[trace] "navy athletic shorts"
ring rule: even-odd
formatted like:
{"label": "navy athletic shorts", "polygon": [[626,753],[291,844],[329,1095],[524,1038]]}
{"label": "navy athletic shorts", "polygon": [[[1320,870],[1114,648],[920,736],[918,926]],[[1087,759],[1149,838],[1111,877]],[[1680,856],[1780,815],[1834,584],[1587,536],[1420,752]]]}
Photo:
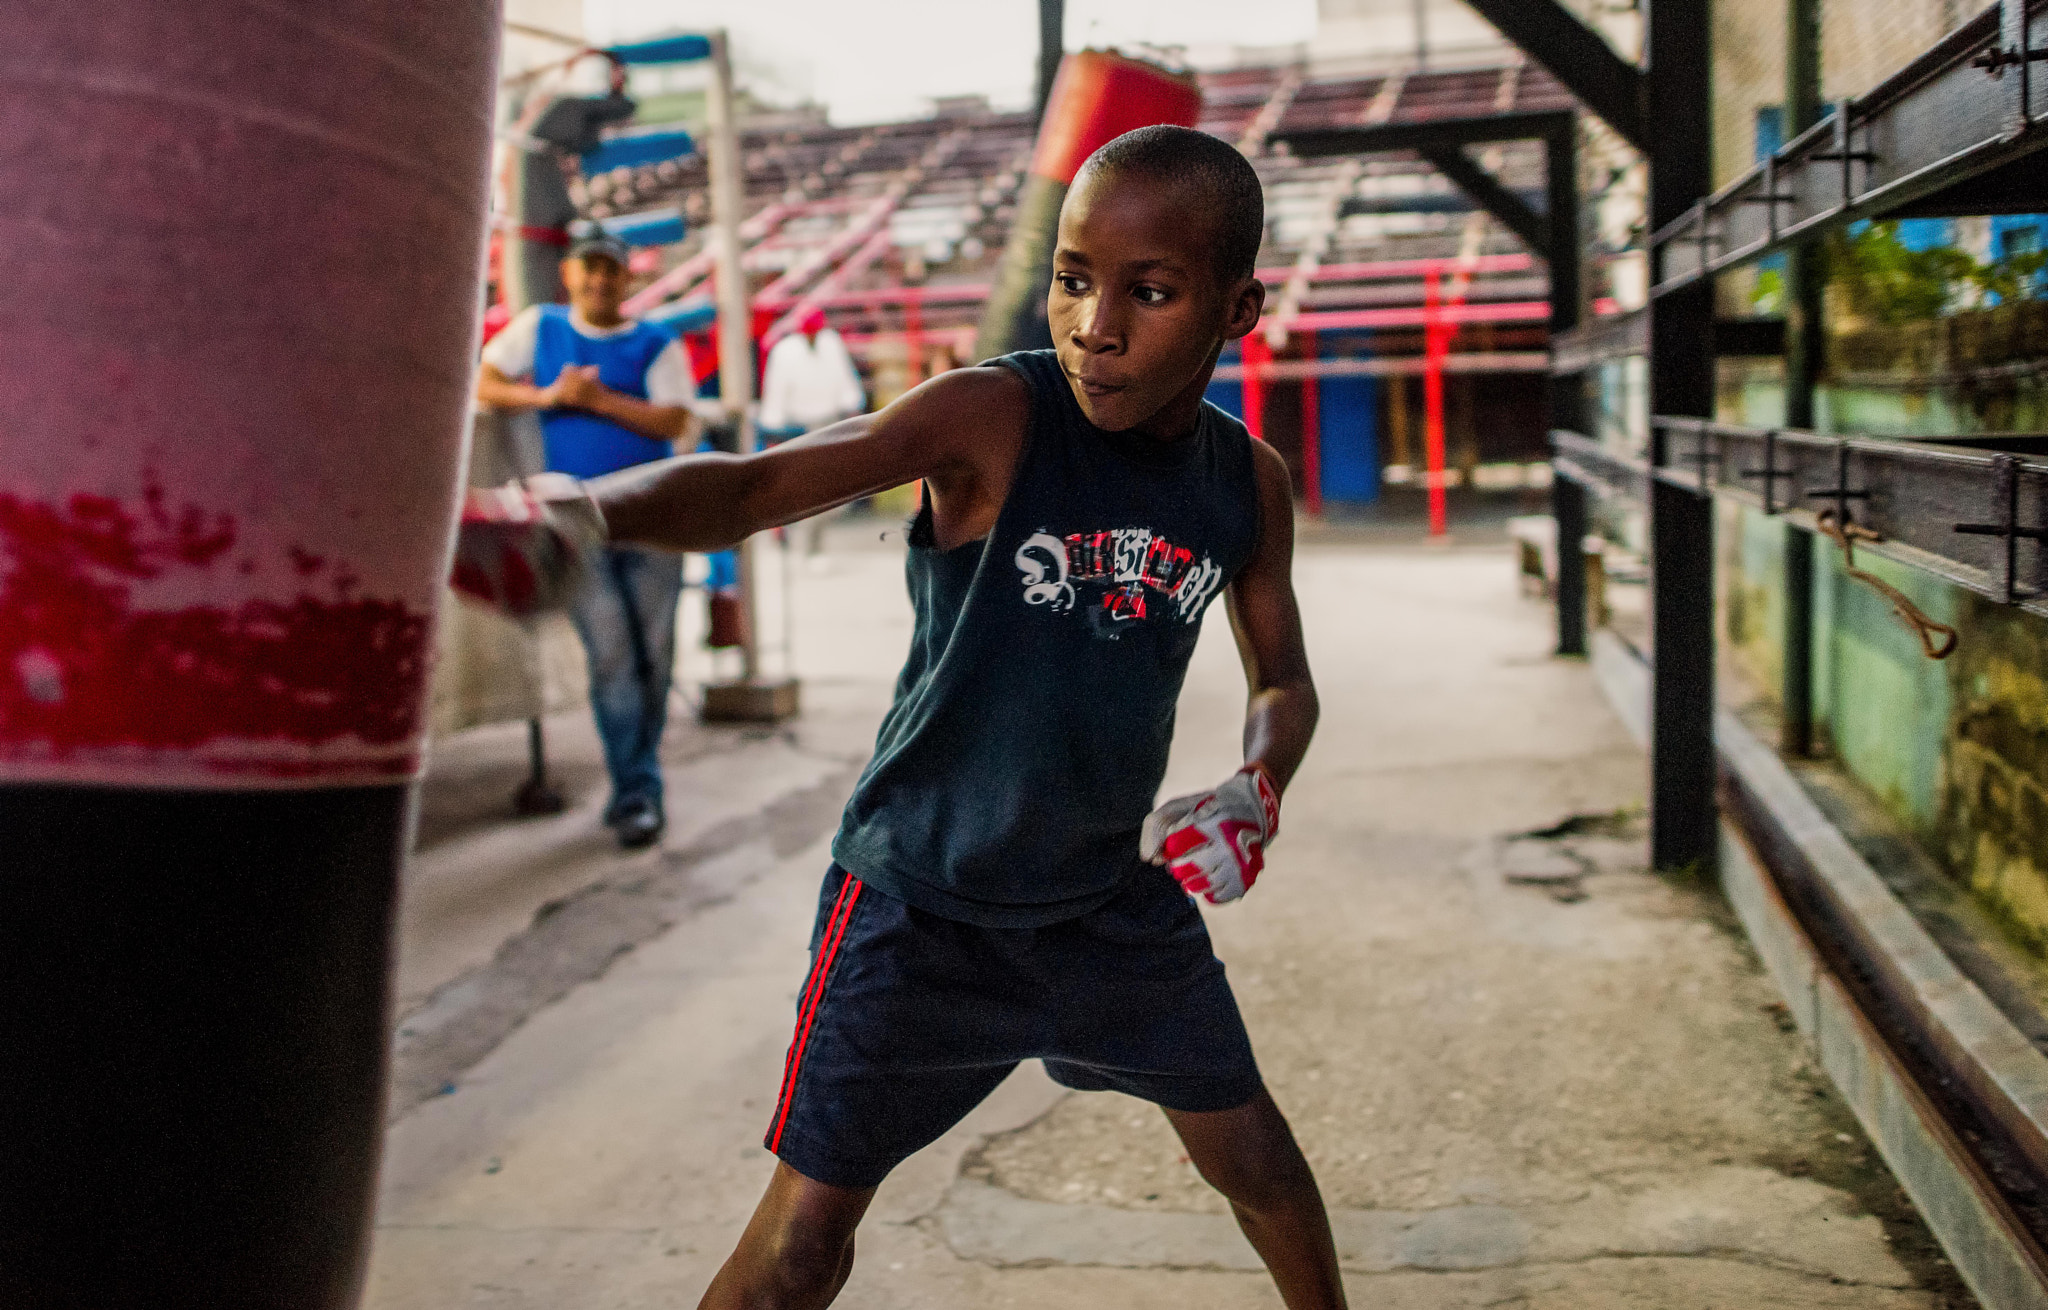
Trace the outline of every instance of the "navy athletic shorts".
{"label": "navy athletic shorts", "polygon": [[1080,1090],[1118,1090],[1181,1112],[1222,1111],[1247,1104],[1262,1086],[1246,1030],[1197,908],[1165,870],[1141,865],[1113,900],[1084,916],[1033,929],[988,928],[930,915],[867,885],[835,864],[825,877],[812,942],[813,963],[798,1003],[798,1021],[765,1145],[798,1173],[847,1189],[876,1186],[896,1165],[959,1122],[1023,1060],[1039,1057],[1056,1082]]}

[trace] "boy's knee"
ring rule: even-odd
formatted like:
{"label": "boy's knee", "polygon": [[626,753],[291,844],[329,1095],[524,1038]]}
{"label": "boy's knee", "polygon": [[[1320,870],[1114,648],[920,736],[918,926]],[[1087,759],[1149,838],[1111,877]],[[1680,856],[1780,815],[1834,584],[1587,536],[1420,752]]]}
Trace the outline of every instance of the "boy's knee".
{"label": "boy's knee", "polygon": [[1257,1212],[1288,1204],[1315,1192],[1313,1173],[1278,1108],[1263,1099],[1236,1116],[1229,1132],[1210,1135],[1204,1145],[1210,1148],[1194,1153],[1195,1165],[1206,1182],[1239,1207]]}
{"label": "boy's knee", "polygon": [[1228,1153],[1220,1158],[1201,1162],[1198,1168],[1205,1180],[1234,1205],[1257,1213],[1293,1203],[1314,1190],[1315,1182],[1305,1159],[1290,1140],[1280,1143],[1270,1143]]}
{"label": "boy's knee", "polygon": [[800,1310],[823,1305],[847,1273],[854,1248],[851,1238],[838,1240],[822,1234],[785,1233],[771,1248],[760,1252],[752,1262],[748,1306],[760,1310]]}

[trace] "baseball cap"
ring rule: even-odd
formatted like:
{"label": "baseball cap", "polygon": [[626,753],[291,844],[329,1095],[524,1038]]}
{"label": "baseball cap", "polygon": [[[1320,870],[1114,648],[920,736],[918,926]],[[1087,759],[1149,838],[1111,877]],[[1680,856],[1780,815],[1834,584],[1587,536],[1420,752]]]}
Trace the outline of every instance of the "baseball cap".
{"label": "baseball cap", "polygon": [[582,259],[594,255],[606,257],[623,267],[628,263],[629,248],[623,240],[599,228],[576,238],[570,246],[566,258],[571,259]]}

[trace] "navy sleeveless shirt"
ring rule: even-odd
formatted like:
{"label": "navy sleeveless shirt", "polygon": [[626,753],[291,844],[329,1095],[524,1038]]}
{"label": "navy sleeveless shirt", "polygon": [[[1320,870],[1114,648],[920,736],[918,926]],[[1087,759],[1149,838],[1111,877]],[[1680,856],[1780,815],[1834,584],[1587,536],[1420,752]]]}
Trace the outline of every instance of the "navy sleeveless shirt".
{"label": "navy sleeveless shirt", "polygon": [[1243,425],[1205,401],[1193,434],[1173,443],[1094,428],[1076,403],[1052,350],[990,360],[1017,373],[1030,387],[1030,418],[1014,481],[989,537],[948,550],[936,549],[928,502],[912,525],[906,573],[916,621],[910,651],[871,759],[847,806],[832,851],[838,864],[890,895],[942,917],[994,927],[1033,927],[1083,915],[1111,898],[1138,862],[1138,834],[1165,773],[1178,697],[1204,612],[1252,556],[1260,523],[1251,439]]}

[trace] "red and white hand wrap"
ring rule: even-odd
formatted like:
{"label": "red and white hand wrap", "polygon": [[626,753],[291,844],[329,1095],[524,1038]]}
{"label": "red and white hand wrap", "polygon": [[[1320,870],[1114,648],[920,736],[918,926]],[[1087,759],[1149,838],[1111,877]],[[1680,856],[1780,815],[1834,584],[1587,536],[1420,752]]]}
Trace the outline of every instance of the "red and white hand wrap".
{"label": "red and white hand wrap", "polygon": [[1165,865],[1187,892],[1219,905],[1240,898],[1253,884],[1264,865],[1264,848],[1278,832],[1279,794],[1263,766],[1251,763],[1216,789],[1166,801],[1147,817],[1141,829],[1140,854],[1147,861]]}
{"label": "red and white hand wrap", "polygon": [[586,561],[608,538],[602,512],[583,483],[560,473],[545,473],[496,488],[472,489],[466,494],[459,523],[451,583],[457,590],[515,618],[566,607],[587,574]]}

